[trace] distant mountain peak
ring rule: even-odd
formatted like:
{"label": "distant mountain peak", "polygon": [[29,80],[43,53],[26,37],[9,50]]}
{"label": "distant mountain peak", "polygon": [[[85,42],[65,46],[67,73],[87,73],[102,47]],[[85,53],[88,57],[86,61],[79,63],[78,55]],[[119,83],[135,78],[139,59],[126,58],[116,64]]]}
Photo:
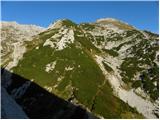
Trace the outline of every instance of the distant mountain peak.
{"label": "distant mountain peak", "polygon": [[127,23],[117,19],[113,18],[103,18],[96,20],[96,23],[103,25],[109,26],[107,25],[113,25],[112,28],[114,26],[120,28],[118,29],[127,30],[131,30],[135,29],[135,28]]}
{"label": "distant mountain peak", "polygon": [[120,21],[114,18],[101,18],[96,21],[96,22],[109,21]]}

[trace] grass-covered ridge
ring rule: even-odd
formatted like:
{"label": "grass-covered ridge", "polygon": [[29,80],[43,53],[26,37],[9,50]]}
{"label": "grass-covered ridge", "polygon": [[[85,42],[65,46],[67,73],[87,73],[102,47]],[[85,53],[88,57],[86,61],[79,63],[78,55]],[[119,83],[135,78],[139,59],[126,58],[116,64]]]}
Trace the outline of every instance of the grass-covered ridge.
{"label": "grass-covered ridge", "polygon": [[[44,42],[57,32],[57,30],[52,29],[45,32],[39,34],[39,35],[35,40],[31,41],[33,43],[28,44],[28,51],[24,55],[22,60],[20,60],[17,66],[13,68],[13,72],[25,78],[32,80],[37,84],[46,89],[50,92],[53,93],[66,100],[72,99],[90,110],[96,115],[100,115],[106,118],[142,118],[142,115],[137,112],[136,109],[131,108],[127,103],[125,103],[113,94],[113,91],[108,81],[105,81],[105,78],[101,70],[94,59],[92,57],[96,54],[101,54],[101,50],[94,46],[90,39],[83,35],[79,28],[78,31],[74,31],[75,33],[75,42],[68,45],[70,47],[67,47],[62,50],[58,51],[55,49],[48,46],[43,46]],[[52,62],[56,63],[54,67],[51,71],[47,72],[45,67]],[[112,71],[111,67],[104,64],[107,70]],[[72,23],[68,22],[66,23],[72,26]],[[35,48],[38,46],[38,49]]]}
{"label": "grass-covered ridge", "polygon": [[129,30],[133,30],[134,28],[134,27],[127,24],[123,22],[117,20],[113,20],[105,19],[107,20],[102,20],[99,22],[97,22],[97,24],[100,23],[105,25],[106,24],[111,24],[118,27],[120,29]]}

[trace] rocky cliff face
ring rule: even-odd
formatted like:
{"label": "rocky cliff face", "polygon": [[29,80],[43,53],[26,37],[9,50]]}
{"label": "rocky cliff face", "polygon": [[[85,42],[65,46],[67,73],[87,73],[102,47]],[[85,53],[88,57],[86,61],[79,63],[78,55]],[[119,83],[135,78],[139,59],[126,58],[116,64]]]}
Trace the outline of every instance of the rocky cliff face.
{"label": "rocky cliff face", "polygon": [[1,52],[2,64],[5,65],[6,65],[11,61],[15,62],[13,64],[15,65],[11,65],[10,68],[13,66],[16,66],[17,62],[18,58],[19,60],[21,56],[25,51],[25,41],[29,41],[32,40],[32,37],[45,30],[44,28],[34,25],[22,25],[15,22],[1,22]]}
{"label": "rocky cliff face", "polygon": [[[141,31],[130,25],[121,21],[110,18],[97,20],[95,23],[88,23],[76,24],[68,19],[59,20],[52,24],[47,29],[40,33],[42,29],[33,37],[29,37],[22,46],[25,46],[25,50],[21,49],[17,50],[10,54],[14,56],[12,61],[6,62],[8,63],[3,62],[2,67],[6,67],[15,74],[29,80],[49,92],[76,106],[80,106],[86,110],[85,114],[90,112],[95,116],[102,118],[158,118],[159,83],[158,74],[159,65],[158,60],[159,56],[158,49],[158,35],[147,31]],[[22,107],[27,114],[31,117],[33,117],[33,111],[31,111],[28,103],[39,103],[38,98],[31,93],[27,94],[31,86],[28,82],[25,81],[21,82],[12,75],[10,75],[6,87],[8,91]],[[63,116],[64,109],[62,109],[57,117],[53,115],[49,118],[59,118]],[[7,42],[2,44],[2,48],[6,44],[13,40],[6,37]],[[21,52],[21,57],[16,57],[16,53],[20,50]],[[2,61],[6,61],[8,57],[2,57]],[[8,78],[4,73],[5,82]],[[13,65],[14,60],[18,62]],[[37,115],[38,111],[33,110]],[[75,109],[72,112],[76,114]],[[13,44],[7,45],[12,47]],[[41,94],[40,90],[37,94]],[[15,44],[16,49],[17,44]],[[9,54],[4,54],[8,56]],[[74,116],[72,115],[67,117]]]}

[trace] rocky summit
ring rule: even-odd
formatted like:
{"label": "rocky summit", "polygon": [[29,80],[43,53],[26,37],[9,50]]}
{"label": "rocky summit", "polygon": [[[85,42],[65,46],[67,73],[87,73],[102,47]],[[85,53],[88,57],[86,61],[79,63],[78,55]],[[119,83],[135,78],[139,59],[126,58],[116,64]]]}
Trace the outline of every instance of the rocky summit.
{"label": "rocky summit", "polygon": [[[1,53],[2,63],[1,61],[2,84],[3,89],[2,94],[2,118],[31,118],[112,118],[151,118],[159,118],[159,108],[158,104],[159,100],[159,51],[159,35],[148,31],[142,31],[122,21],[111,18],[102,18],[93,23],[85,23],[77,24],[67,19],[60,20],[56,21],[47,28],[44,28],[33,25],[23,25],[13,22],[2,22],[1,34],[2,40]],[[13,111],[9,111],[7,108],[8,104],[11,108],[14,107]]]}

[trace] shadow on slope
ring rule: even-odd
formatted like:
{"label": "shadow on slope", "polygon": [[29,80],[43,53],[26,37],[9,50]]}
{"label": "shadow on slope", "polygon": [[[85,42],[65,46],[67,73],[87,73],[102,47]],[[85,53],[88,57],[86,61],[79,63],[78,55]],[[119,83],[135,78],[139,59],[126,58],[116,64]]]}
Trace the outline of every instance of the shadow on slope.
{"label": "shadow on slope", "polygon": [[43,88],[38,85],[30,80],[29,80],[18,75],[10,72],[4,68],[1,68],[2,78],[2,83],[3,81],[3,74],[4,76],[7,72],[8,73],[12,75],[12,82],[10,86],[8,87],[7,88],[8,93],[10,94],[23,109],[26,114],[27,114],[29,118],[39,118],[37,119],[46,118],[44,119],[50,118],[48,119],[55,118],[64,118],[68,119],[77,118],[81,119],[84,118],[97,118],[95,117],[79,106],[71,103],[62,99],[55,95],[51,93],[50,93]]}

